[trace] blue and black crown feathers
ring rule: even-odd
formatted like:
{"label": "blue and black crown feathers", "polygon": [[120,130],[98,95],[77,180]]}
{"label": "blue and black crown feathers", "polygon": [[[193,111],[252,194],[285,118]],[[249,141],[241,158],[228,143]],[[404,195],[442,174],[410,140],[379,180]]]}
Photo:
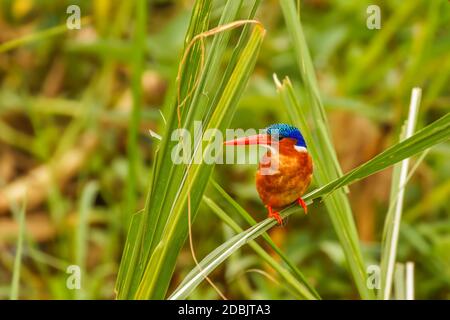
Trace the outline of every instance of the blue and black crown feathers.
{"label": "blue and black crown feathers", "polygon": [[282,123],[279,123],[271,125],[270,126],[266,128],[266,132],[271,135],[277,133],[280,141],[283,138],[289,138],[297,140],[296,145],[297,146],[306,148],[306,144],[304,139],[299,129],[293,126],[286,124]]}

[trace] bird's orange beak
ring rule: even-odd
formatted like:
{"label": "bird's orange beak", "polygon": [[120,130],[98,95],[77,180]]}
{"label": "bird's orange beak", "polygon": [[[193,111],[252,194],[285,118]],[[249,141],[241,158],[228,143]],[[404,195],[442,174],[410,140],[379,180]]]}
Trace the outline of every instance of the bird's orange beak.
{"label": "bird's orange beak", "polygon": [[224,145],[252,145],[259,144],[270,145],[271,143],[271,136],[267,134],[257,134],[259,135],[254,135],[246,137],[236,138],[238,139],[229,140],[224,142]]}

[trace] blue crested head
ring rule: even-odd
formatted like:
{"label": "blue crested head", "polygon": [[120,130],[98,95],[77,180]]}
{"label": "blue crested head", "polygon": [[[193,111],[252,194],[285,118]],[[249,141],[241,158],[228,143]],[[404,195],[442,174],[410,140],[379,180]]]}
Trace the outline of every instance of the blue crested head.
{"label": "blue crested head", "polygon": [[302,147],[306,148],[306,144],[304,139],[299,129],[293,126],[287,124],[281,123],[277,123],[279,124],[273,124],[269,126],[265,129],[267,133],[267,134],[271,135],[274,134],[278,134],[279,140],[283,139],[284,138],[288,138],[295,139],[296,141],[296,146]]}

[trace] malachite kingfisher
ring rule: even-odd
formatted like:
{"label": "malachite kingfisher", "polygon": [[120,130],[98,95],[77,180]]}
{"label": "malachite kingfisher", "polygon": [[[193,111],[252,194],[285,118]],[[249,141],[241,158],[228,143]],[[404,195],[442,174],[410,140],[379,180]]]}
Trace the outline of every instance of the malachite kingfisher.
{"label": "malachite kingfisher", "polygon": [[[313,172],[313,164],[304,139],[299,129],[290,125],[281,123],[271,125],[263,130],[261,134],[225,141],[224,145],[251,145],[256,144],[268,147],[268,151],[263,156],[258,166],[258,170],[256,174],[256,187],[259,195],[268,210],[268,217],[277,220],[278,224],[282,225],[282,219],[278,211],[283,208],[295,202],[303,207],[305,214],[307,213],[307,208],[306,204],[301,197],[308,187],[311,181]],[[277,169],[267,175],[269,166]],[[276,143],[278,148],[271,147]]]}

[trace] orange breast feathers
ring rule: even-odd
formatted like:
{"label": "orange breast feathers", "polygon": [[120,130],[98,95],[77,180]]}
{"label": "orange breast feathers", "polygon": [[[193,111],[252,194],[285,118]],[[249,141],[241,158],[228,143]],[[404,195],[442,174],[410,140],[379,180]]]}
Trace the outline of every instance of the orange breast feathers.
{"label": "orange breast feathers", "polygon": [[[312,159],[306,149],[299,151],[295,149],[295,140],[287,138],[283,138],[279,144],[279,156],[272,156],[272,152],[268,151],[263,157],[256,175],[256,186],[260,197],[264,204],[275,208],[280,209],[292,203],[302,196],[311,182],[313,169]],[[278,167],[278,170],[269,175],[263,173],[267,173],[269,167]]]}

